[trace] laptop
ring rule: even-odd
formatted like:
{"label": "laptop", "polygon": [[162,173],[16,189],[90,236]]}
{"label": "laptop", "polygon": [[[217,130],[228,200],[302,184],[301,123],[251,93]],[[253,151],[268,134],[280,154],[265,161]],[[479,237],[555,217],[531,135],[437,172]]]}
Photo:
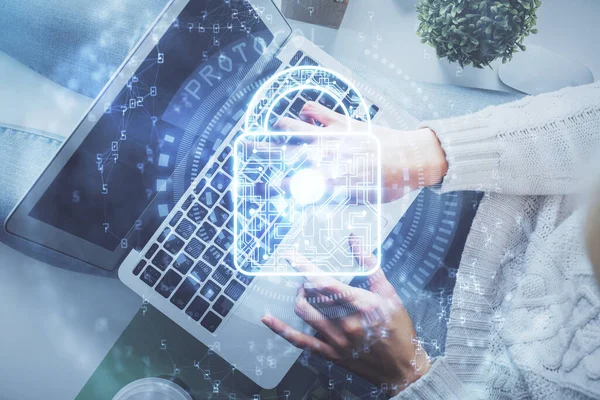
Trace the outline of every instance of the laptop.
{"label": "laptop", "polygon": [[[279,383],[302,352],[259,323],[265,312],[278,317],[297,329],[312,334],[311,329],[294,314],[293,304],[301,278],[278,276],[253,276],[237,270],[234,260],[234,204],[232,200],[233,144],[245,131],[244,116],[251,97],[273,74],[302,66],[326,67],[331,73],[347,109],[353,110],[355,119],[385,120],[388,100],[372,101],[367,95],[366,115],[357,104],[356,92],[343,82],[348,80],[363,88],[369,88],[346,68],[304,37],[292,35],[292,30],[273,3],[267,0],[173,0],[168,4],[95,101],[75,131],[5,223],[8,232],[100,268],[117,272],[122,282],[261,387],[272,388]],[[299,90],[290,94],[274,111],[274,118],[288,117],[297,119],[305,103],[313,100],[335,111],[340,106],[324,93]],[[390,233],[418,193],[382,206],[380,241]]]}

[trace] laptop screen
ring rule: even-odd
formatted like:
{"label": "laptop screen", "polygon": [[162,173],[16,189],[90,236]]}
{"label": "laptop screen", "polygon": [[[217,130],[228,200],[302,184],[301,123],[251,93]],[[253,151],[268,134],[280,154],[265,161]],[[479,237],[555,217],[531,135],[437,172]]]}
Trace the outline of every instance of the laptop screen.
{"label": "laptop screen", "polygon": [[[201,136],[204,126],[194,121],[199,112],[211,113],[222,106],[241,81],[246,73],[273,40],[273,36],[255,10],[245,0],[195,0],[189,3],[134,74],[112,104],[105,104],[105,111],[89,134],[30,212],[30,216],[111,251],[122,245],[122,240],[135,225],[141,223],[140,217],[151,203],[157,205],[158,216],[164,218],[170,210],[168,198],[173,173],[186,154],[181,150]],[[195,168],[200,170],[212,155],[214,138],[209,135],[202,138],[204,151],[197,158]]]}

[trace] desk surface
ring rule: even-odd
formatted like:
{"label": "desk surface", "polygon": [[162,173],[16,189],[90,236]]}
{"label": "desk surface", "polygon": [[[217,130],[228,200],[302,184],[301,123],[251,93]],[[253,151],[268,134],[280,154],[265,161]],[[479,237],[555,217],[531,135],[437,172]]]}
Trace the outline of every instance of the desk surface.
{"label": "desk surface", "polygon": [[[62,399],[73,398],[83,386],[139,308],[141,299],[116,280],[89,276],[58,269],[30,259],[0,244],[0,300],[4,306],[0,308],[0,319],[4,328],[0,331],[0,354],[11,356],[0,358],[2,381],[0,397],[8,399],[35,399],[52,397]],[[380,59],[369,57],[368,65],[390,79],[397,79],[399,67],[410,79],[444,83],[457,83],[455,67],[449,68],[441,61],[423,58],[423,48],[414,34],[414,17],[412,1],[384,0],[373,1],[352,0],[340,32],[325,28],[293,23],[297,34],[303,34],[334,55],[343,59],[351,56],[350,49],[359,31],[379,44],[378,52],[388,58],[385,66]],[[0,80],[0,122],[44,130],[67,137],[92,99],[71,92],[51,82],[0,53],[0,73],[11,78]],[[589,7],[600,8],[600,2],[585,0],[570,1],[568,12],[555,11],[562,0],[547,0],[542,8],[539,22],[542,33],[536,40],[554,42],[557,50],[570,54],[593,70],[596,76],[600,78],[600,56],[589,51],[593,46],[585,41],[600,36],[599,27],[591,23],[598,11],[589,11]],[[481,71],[473,71],[474,79],[481,79],[493,85],[494,77],[480,75]],[[566,22],[559,24],[552,18],[551,11]],[[15,104],[28,104],[28,107],[14,107]],[[364,52],[365,46],[354,46]],[[389,68],[391,62],[398,68]],[[585,29],[586,35],[577,34]],[[61,101],[46,101],[57,98]]]}

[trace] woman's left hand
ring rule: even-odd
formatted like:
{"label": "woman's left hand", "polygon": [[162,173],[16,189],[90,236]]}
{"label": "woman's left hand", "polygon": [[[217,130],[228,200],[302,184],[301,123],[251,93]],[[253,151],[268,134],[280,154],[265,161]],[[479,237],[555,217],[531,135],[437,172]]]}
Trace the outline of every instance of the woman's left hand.
{"label": "woman's left hand", "polygon": [[[307,277],[308,284],[298,290],[295,313],[319,333],[320,338],[315,337],[299,332],[271,315],[265,315],[261,321],[273,331],[297,347],[311,352],[336,363],[383,388],[387,387],[388,395],[394,396],[428,371],[430,365],[428,357],[417,339],[412,322],[395,290],[386,278],[380,268],[368,280],[369,290],[348,286],[333,278],[324,276]],[[375,257],[358,253],[362,247],[353,236],[350,240],[350,245],[358,262],[368,270],[374,270],[377,262]],[[315,267],[303,256],[296,253],[288,255],[288,262],[300,271],[315,271]]]}

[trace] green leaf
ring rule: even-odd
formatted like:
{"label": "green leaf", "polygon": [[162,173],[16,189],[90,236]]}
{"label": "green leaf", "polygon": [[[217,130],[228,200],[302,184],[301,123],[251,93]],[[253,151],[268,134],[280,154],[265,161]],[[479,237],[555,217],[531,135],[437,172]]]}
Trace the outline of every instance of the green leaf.
{"label": "green leaf", "polygon": [[507,62],[514,52],[525,49],[522,44],[524,37],[539,32],[535,27],[537,21],[536,12],[541,3],[540,0],[419,0],[417,8],[419,25],[417,30],[422,42],[426,43],[434,48],[438,57],[445,58],[450,62],[455,62],[462,66],[471,64],[479,68],[490,65],[496,58]]}

